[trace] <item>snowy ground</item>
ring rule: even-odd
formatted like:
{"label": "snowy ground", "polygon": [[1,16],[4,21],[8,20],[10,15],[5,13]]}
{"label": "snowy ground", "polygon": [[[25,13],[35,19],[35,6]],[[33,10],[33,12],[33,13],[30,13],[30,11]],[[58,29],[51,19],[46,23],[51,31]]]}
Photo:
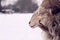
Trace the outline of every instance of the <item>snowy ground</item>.
{"label": "snowy ground", "polygon": [[42,32],[40,28],[36,28],[34,29],[30,28],[29,24],[28,23],[32,15],[33,14],[0,14],[0,40],[42,40],[42,36],[41,38],[42,34],[41,36]]}

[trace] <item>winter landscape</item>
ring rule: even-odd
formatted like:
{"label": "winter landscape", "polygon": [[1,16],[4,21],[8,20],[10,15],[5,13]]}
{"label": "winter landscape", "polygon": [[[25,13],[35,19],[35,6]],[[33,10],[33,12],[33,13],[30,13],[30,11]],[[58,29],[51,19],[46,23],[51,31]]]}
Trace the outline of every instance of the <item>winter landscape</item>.
{"label": "winter landscape", "polygon": [[[33,15],[33,13],[31,13],[32,12],[37,9],[37,6],[35,6],[31,4],[31,1],[30,4],[28,4],[29,2],[27,3],[28,5],[25,5],[26,2],[25,3],[23,2],[24,0],[23,1],[21,0],[22,1],[21,4],[22,4],[22,6],[21,5],[19,5],[19,3],[18,3],[19,1],[17,2],[17,0],[6,0],[4,1],[4,0],[0,0],[0,40],[42,40],[44,38],[42,37],[43,35],[42,35],[42,30],[40,28],[37,27],[37,28],[33,29],[29,26],[29,21],[31,17]],[[37,0],[37,1],[33,0],[33,4],[36,4],[37,3],[39,5],[41,1],[40,0]],[[16,10],[17,12],[14,12],[12,9],[14,9],[15,10],[15,8],[14,7],[16,7],[17,8],[17,10]],[[19,9],[20,8],[20,6],[22,7],[22,9]],[[18,5],[16,4],[16,2],[18,3]],[[35,9],[32,9],[33,8],[35,7]],[[16,4],[16,5],[13,5],[13,4]],[[31,7],[30,4],[32,5]],[[1,13],[2,11],[3,13]],[[29,8],[31,8],[29,9]],[[4,13],[4,12],[6,12]],[[11,13],[11,12],[13,12]],[[24,5],[23,4],[24,4]],[[12,5],[13,5],[13,6]],[[28,6],[29,5],[29,6]],[[19,9],[19,10],[18,9]],[[31,10],[30,10],[31,9]],[[3,10],[3,11],[2,10]],[[18,11],[17,11],[18,10]],[[33,10],[33,11],[32,10]],[[19,11],[19,12],[18,11]],[[17,13],[18,12],[18,13]],[[21,13],[22,12],[22,13]],[[24,13],[23,13],[24,12]],[[30,13],[29,13],[30,12]]]}
{"label": "winter landscape", "polygon": [[32,29],[29,25],[29,23],[28,23],[32,15],[33,14],[0,14],[0,40],[42,40],[42,36],[41,33],[42,35],[42,30],[41,29],[37,27],[38,28]]}

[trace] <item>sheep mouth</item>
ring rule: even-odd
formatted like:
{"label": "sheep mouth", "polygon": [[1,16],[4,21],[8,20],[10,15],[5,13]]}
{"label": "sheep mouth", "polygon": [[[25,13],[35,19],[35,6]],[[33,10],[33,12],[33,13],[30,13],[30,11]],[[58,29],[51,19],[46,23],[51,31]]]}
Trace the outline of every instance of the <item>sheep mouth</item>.
{"label": "sheep mouth", "polygon": [[48,27],[41,23],[40,24],[40,19],[39,22],[36,26],[36,24],[29,27],[33,28],[38,27],[42,29],[44,31],[48,32]]}
{"label": "sheep mouth", "polygon": [[41,23],[38,25],[42,30],[43,30],[47,32],[48,32],[48,27]]}
{"label": "sheep mouth", "polygon": [[44,31],[48,32],[48,27],[46,26],[42,23],[41,24],[41,20],[39,20],[39,25],[38,26]]}

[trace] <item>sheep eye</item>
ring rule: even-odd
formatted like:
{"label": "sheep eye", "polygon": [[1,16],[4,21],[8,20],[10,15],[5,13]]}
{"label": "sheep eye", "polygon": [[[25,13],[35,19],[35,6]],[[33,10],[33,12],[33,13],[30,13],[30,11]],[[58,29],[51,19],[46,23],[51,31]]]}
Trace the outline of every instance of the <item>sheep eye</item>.
{"label": "sheep eye", "polygon": [[39,19],[39,24],[42,24],[40,22],[42,21],[40,20]]}

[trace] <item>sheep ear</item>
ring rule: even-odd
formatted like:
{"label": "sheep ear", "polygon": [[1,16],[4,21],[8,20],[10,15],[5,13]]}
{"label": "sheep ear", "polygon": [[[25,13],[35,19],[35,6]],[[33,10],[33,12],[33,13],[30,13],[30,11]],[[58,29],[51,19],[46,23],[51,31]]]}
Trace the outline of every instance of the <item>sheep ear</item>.
{"label": "sheep ear", "polygon": [[43,25],[43,24],[40,23],[40,25],[38,25],[39,27],[40,28],[44,31],[48,32],[48,27]]}

